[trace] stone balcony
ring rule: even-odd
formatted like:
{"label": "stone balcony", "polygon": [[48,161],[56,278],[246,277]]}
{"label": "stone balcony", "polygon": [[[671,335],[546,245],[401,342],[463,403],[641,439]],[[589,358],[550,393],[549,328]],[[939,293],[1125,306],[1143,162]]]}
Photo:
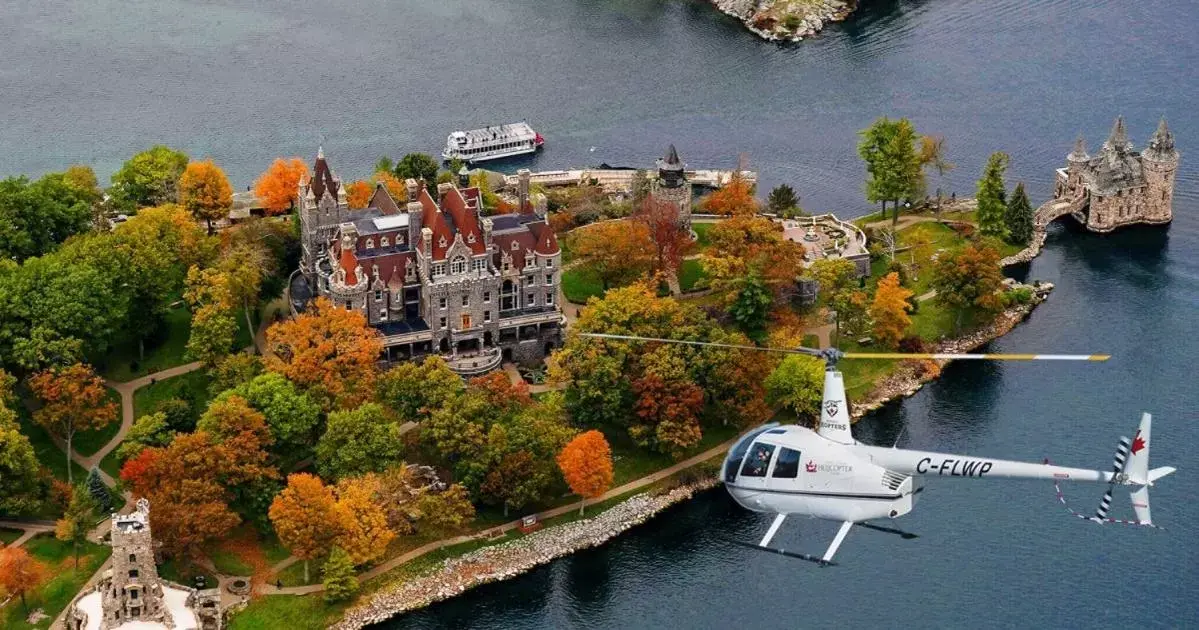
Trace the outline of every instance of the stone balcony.
{"label": "stone balcony", "polygon": [[499,347],[489,347],[481,350],[462,353],[445,354],[441,355],[450,369],[461,376],[477,376],[493,370],[500,366],[502,359],[502,353]]}

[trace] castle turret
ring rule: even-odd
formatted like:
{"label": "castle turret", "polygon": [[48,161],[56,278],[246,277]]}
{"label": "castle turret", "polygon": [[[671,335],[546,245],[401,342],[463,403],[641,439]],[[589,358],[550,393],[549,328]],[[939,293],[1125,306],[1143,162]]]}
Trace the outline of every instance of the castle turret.
{"label": "castle turret", "polygon": [[1102,153],[1114,152],[1121,155],[1132,150],[1132,144],[1128,137],[1122,116],[1118,116],[1114,124],[1109,137],[1102,146]]}
{"label": "castle turret", "polygon": [[163,601],[163,593],[154,558],[150,526],[148,502],[144,498],[137,500],[136,511],[125,515],[115,514],[112,518],[111,538],[112,554],[111,580],[102,595],[102,606],[107,627],[114,627],[130,621],[161,622],[166,618]]}
{"label": "castle turret", "polygon": [[1179,152],[1175,149],[1173,134],[1169,130],[1163,116],[1143,155],[1142,165],[1147,189],[1145,204],[1145,220],[1154,223],[1164,223],[1172,220],[1172,201],[1175,183],[1175,177],[1180,158]]}
{"label": "castle turret", "polygon": [[678,210],[680,228],[691,231],[691,211],[692,189],[690,182],[685,178],[685,168],[673,143],[669,147],[665,157],[657,162],[658,176],[651,184],[651,197],[660,202],[668,202],[674,204]]}

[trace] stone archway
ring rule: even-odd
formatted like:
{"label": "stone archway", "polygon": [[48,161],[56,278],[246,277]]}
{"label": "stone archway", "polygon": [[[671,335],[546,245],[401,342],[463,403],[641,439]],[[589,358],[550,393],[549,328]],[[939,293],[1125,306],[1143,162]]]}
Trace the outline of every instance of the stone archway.
{"label": "stone archway", "polygon": [[448,353],[450,349],[449,341],[448,338],[443,337],[440,341],[438,346],[441,353]]}

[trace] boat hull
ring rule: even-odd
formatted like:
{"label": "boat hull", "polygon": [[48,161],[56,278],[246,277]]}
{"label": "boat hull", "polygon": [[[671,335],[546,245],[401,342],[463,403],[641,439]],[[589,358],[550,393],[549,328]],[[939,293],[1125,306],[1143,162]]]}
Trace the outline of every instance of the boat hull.
{"label": "boat hull", "polygon": [[468,157],[463,155],[456,151],[451,151],[448,147],[444,149],[441,154],[442,160],[448,162],[456,158],[461,160],[466,163],[473,163],[503,159],[536,153],[541,147],[539,144],[531,147],[524,147],[507,149],[473,155]]}

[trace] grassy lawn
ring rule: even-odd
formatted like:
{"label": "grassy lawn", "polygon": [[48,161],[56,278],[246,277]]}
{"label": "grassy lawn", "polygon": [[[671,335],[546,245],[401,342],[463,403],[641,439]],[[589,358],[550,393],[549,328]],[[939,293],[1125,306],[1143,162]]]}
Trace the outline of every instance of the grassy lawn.
{"label": "grassy lawn", "polygon": [[23,531],[14,529],[0,528],[0,544],[7,545],[11,543],[23,535]]}
{"label": "grassy lawn", "polygon": [[89,456],[97,452],[113,438],[119,430],[121,425],[121,403],[119,394],[115,390],[107,389],[109,399],[117,405],[117,411],[115,419],[105,427],[92,431],[79,431],[72,440],[72,447],[79,455]]}
{"label": "grassy lawn", "polygon": [[182,398],[192,403],[193,416],[197,419],[206,407],[210,397],[208,390],[210,379],[203,370],[198,370],[189,373],[155,383],[137,390],[134,396],[134,407],[135,417],[140,417],[145,414],[152,413],[162,401],[172,398]]}
{"label": "grassy lawn", "polygon": [[692,222],[692,229],[696,235],[696,244],[701,252],[711,245],[709,234],[709,230],[716,224],[712,223],[704,223]]}
{"label": "grassy lawn", "polygon": [[120,470],[121,466],[117,458],[117,449],[114,449],[102,459],[99,465],[100,469],[110,475],[115,479],[119,477]]}
{"label": "grassy lawn", "polygon": [[186,307],[180,306],[170,310],[166,315],[163,325],[164,329],[157,339],[146,340],[144,360],[138,361],[138,343],[134,341],[120,345],[102,359],[105,366],[104,376],[111,380],[124,382],[171,367],[185,363],[184,354],[190,331],[191,313]]}
{"label": "grassy lawn", "polygon": [[273,630],[279,628],[287,628],[291,630],[316,630],[326,628],[340,618],[349,604],[327,604],[320,595],[296,596],[280,595],[254,598],[245,609],[234,614],[231,618],[227,627],[231,630]]}
{"label": "grassy lawn", "polygon": [[0,627],[7,629],[48,628],[52,621],[66,606],[111,552],[110,547],[88,543],[80,544],[80,560],[79,569],[75,569],[71,545],[56,540],[51,534],[36,536],[23,546],[37,561],[43,564],[46,574],[46,581],[27,597],[30,609],[41,607],[49,617],[36,625],[26,623],[27,615],[17,599],[0,610]]}
{"label": "grassy lawn", "polygon": [[697,259],[689,259],[683,261],[680,267],[679,276],[679,283],[682,291],[689,291],[695,288],[700,282],[706,278],[701,261]]}
{"label": "grassy lawn", "polygon": [[[67,480],[67,461],[65,453],[53,440],[48,432],[33,421],[30,413],[23,404],[14,405],[18,418],[20,431],[28,437],[37,457],[38,461],[50,471],[56,479]],[[74,478],[81,481],[86,477],[87,471],[75,463],[71,463]],[[56,509],[49,512],[39,512],[38,516],[48,517],[57,515]]]}
{"label": "grassy lawn", "polygon": [[194,586],[193,581],[196,576],[201,576],[205,578],[207,588],[213,588],[218,583],[216,577],[197,565],[190,565],[183,567],[174,559],[170,559],[157,566],[160,577],[166,580],[190,587]]}
{"label": "grassy lawn", "polygon": [[561,280],[563,292],[568,301],[582,305],[592,296],[602,296],[604,291],[601,281],[594,273],[580,266],[576,266],[563,272]]}

